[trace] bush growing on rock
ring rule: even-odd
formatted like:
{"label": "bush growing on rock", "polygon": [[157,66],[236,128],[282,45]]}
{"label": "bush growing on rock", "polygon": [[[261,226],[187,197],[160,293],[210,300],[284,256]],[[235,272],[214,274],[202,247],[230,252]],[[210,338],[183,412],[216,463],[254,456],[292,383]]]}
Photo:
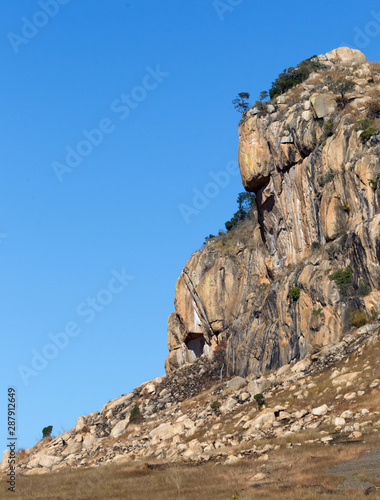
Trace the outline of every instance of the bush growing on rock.
{"label": "bush growing on rock", "polygon": [[52,432],[53,426],[49,425],[51,426],[44,427],[42,430],[42,433],[43,439],[48,438],[50,438]]}
{"label": "bush growing on rock", "polygon": [[266,402],[265,403],[265,399],[262,393],[259,393],[255,395],[254,398],[258,406],[258,409],[261,410],[263,406]]}
{"label": "bush growing on rock", "polygon": [[296,68],[290,67],[279,74],[279,75],[273,83],[271,88],[269,91],[270,98],[273,99],[278,96],[279,96],[304,81],[314,72],[324,68],[325,66],[321,64],[315,56],[314,56],[299,63]]}
{"label": "bush growing on rock", "polygon": [[347,267],[344,271],[340,270],[332,274],[328,277],[331,281],[335,281],[339,289],[341,297],[342,298],[346,297],[351,294],[352,290],[353,272],[351,268]]}
{"label": "bush growing on rock", "polygon": [[289,297],[296,301],[297,300],[300,298],[300,289],[295,283],[295,287],[294,285],[289,292]]}
{"label": "bush growing on rock", "polygon": [[131,410],[129,420],[130,423],[138,423],[142,421],[143,417],[141,413],[140,408],[137,406],[136,406]]}
{"label": "bush growing on rock", "polygon": [[220,412],[219,411],[221,404],[219,401],[215,401],[210,404],[211,409],[216,412]]}
{"label": "bush growing on rock", "polygon": [[359,328],[365,325],[368,321],[366,314],[362,311],[358,310],[355,310],[351,315],[350,325],[354,326],[355,328]]}

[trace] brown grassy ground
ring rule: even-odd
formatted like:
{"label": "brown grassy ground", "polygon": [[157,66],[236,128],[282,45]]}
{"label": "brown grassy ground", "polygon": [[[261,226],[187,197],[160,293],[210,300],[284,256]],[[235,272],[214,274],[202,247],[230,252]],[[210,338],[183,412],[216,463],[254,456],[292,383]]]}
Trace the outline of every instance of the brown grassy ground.
{"label": "brown grassy ground", "polygon": [[[83,499],[101,500],[105,499],[144,500],[165,500],[169,499],[194,500],[201,499],[214,500],[231,499],[234,495],[238,495],[239,500],[258,499],[313,499],[326,498],[339,500],[368,498],[362,491],[353,489],[340,492],[339,487],[345,476],[334,476],[326,474],[335,464],[352,459],[356,459],[365,451],[372,448],[375,443],[368,442],[364,444],[338,445],[314,445],[281,449],[271,455],[269,460],[265,462],[255,459],[247,459],[233,465],[226,465],[211,463],[199,466],[183,465],[112,465],[103,467],[63,471],[62,472],[18,478],[16,494],[10,493],[0,498],[13,498],[19,500],[44,500]],[[252,478],[258,473],[262,473],[267,476],[259,482]],[[380,493],[373,493],[369,498],[380,498]],[[4,483],[0,483],[0,491],[5,492]]]}

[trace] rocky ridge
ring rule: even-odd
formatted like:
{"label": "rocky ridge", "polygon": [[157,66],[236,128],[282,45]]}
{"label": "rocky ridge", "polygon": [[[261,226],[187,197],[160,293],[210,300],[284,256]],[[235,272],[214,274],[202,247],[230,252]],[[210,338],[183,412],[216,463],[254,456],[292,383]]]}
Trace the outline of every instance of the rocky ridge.
{"label": "rocky ridge", "polygon": [[[190,258],[177,282],[175,297],[175,311],[168,319],[168,345],[170,353],[166,361],[166,371],[170,372],[202,355],[206,356],[221,343],[226,345],[226,362],[228,373],[246,377],[253,373],[260,374],[303,359],[317,346],[330,344],[337,341],[350,330],[360,317],[369,319],[380,313],[380,215],[379,211],[380,151],[379,119],[374,123],[378,128],[365,138],[361,126],[368,117],[368,104],[379,106],[380,76],[379,65],[369,63],[361,52],[346,48],[340,48],[316,58],[323,67],[309,76],[305,81],[277,98],[275,103],[249,109],[239,125],[239,164],[244,187],[256,195],[257,210],[250,220],[242,226],[211,240]],[[353,81],[353,87],[343,101],[329,83]]]}

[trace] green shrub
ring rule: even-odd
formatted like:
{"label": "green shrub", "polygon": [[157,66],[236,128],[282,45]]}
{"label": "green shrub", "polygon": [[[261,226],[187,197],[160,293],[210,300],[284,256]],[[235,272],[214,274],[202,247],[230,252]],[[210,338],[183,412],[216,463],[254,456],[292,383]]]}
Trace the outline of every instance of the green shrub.
{"label": "green shrub", "polygon": [[211,239],[215,238],[215,236],[211,234],[205,238],[205,240],[204,244],[207,244]]}
{"label": "green shrub", "polygon": [[273,99],[306,80],[312,72],[317,71],[325,67],[314,57],[305,60],[299,63],[296,68],[290,67],[279,74],[275,81],[272,83],[272,87],[269,91],[270,98]]}
{"label": "green shrub", "polygon": [[345,270],[341,270],[329,275],[329,279],[336,282],[339,289],[341,298],[346,297],[351,293],[351,290],[353,278],[353,272],[348,266]]}
{"label": "green shrub", "polygon": [[265,403],[266,403],[264,397],[262,393],[257,393],[259,394],[254,395],[254,398],[258,406],[258,408],[260,411]]}
{"label": "green shrub", "polygon": [[42,434],[43,438],[51,437],[51,433],[52,433],[53,426],[49,425],[51,426],[44,427],[42,430]]}
{"label": "green shrub", "polygon": [[211,409],[215,411],[218,411],[221,405],[221,404],[219,401],[215,401],[210,404]]}
{"label": "green shrub", "polygon": [[378,131],[377,130],[375,127],[370,127],[366,129],[361,133],[360,138],[361,138],[363,142],[365,142],[371,139],[372,136],[376,135]]}
{"label": "green shrub", "polygon": [[344,211],[349,212],[350,210],[350,208],[347,202],[343,200],[342,203]]}
{"label": "green shrub", "polygon": [[295,285],[289,292],[289,297],[296,301],[297,300],[300,298],[300,289],[299,287]]}
{"label": "green shrub", "polygon": [[356,122],[355,123],[355,131],[363,131],[369,128],[374,126],[374,121],[367,118],[363,119],[361,119]]}
{"label": "green shrub", "polygon": [[136,406],[131,410],[129,420],[130,423],[137,423],[142,421],[143,417],[141,413],[140,408],[137,406]]}
{"label": "green shrub", "polygon": [[374,179],[368,179],[370,185],[375,191],[377,188],[377,181]]}
{"label": "green shrub", "polygon": [[373,306],[370,312],[370,319],[371,321],[375,321],[377,319],[378,315],[378,313],[374,307]]}
{"label": "green shrub", "polygon": [[327,142],[327,140],[326,140],[324,141],[323,142],[321,146],[322,146],[322,149],[326,146]]}
{"label": "green shrub", "polygon": [[313,241],[311,246],[313,250],[315,250],[319,249],[321,245],[320,244],[318,241]]}
{"label": "green shrub", "polygon": [[350,325],[354,326],[355,328],[359,328],[365,325],[368,321],[366,314],[363,311],[357,310],[351,313]]}
{"label": "green shrub", "polygon": [[371,288],[367,282],[363,279],[360,279],[359,282],[357,293],[357,295],[362,296],[367,296],[370,292],[371,294]]}
{"label": "green shrub", "polygon": [[321,308],[315,309],[313,309],[312,314],[314,316],[318,316],[322,313],[323,309],[324,308],[319,307]]}
{"label": "green shrub", "polygon": [[331,120],[327,120],[324,124],[323,128],[324,136],[327,138],[333,135],[333,121]]}

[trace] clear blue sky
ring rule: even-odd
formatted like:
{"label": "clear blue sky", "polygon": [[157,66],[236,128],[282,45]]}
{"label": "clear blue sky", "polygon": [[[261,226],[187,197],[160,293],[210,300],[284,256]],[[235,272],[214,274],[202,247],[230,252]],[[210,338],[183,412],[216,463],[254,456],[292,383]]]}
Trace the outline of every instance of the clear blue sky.
{"label": "clear blue sky", "polygon": [[[40,436],[42,427],[53,424],[55,434],[75,426],[77,417],[100,409],[104,403],[129,391],[144,381],[163,374],[167,352],[166,321],[173,309],[175,282],[190,254],[200,248],[206,235],[218,232],[235,211],[237,194],[243,189],[237,172],[216,192],[210,187],[211,175],[232,167],[237,158],[239,116],[230,103],[239,91],[250,92],[254,101],[262,90],[267,89],[280,71],[312,55],[324,53],[343,45],[361,48],[370,60],[379,60],[380,9],[376,1],[277,2],[268,4],[251,0],[236,1],[175,0],[63,0],[57,1],[4,0],[0,8],[1,96],[2,109],[0,207],[0,286],[1,371],[0,436],[5,450],[7,389],[10,385],[17,390],[19,447],[31,447]],[[194,189],[208,193],[204,209],[193,205]],[[52,357],[36,366],[35,352]],[[91,132],[92,146],[85,135],[101,126],[102,132]],[[184,205],[193,210],[184,218]],[[53,339],[66,348],[52,347]],[[82,153],[73,157],[71,147]]]}

